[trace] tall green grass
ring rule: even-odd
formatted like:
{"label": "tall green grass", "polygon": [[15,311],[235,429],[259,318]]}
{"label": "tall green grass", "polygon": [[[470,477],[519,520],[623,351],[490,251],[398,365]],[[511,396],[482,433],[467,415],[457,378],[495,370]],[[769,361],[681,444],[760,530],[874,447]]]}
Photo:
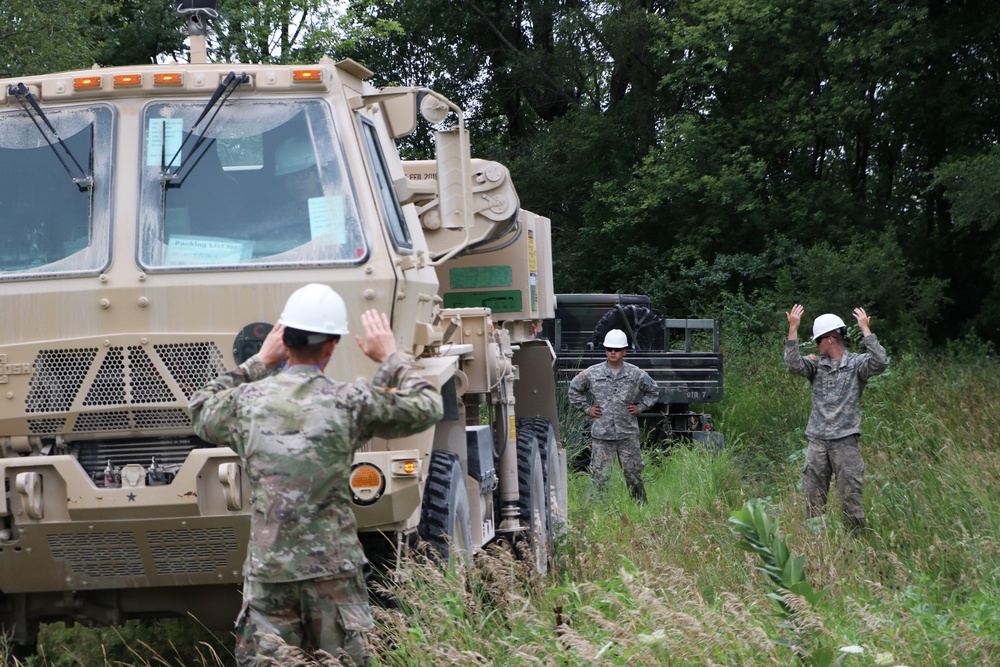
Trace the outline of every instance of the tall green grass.
{"label": "tall green grass", "polygon": [[[391,587],[401,607],[377,610],[376,665],[804,665],[787,644],[845,647],[844,665],[1000,665],[1000,464],[996,433],[1000,418],[1000,365],[987,358],[972,364],[899,354],[886,374],[874,379],[864,395],[862,449],[867,466],[864,498],[869,528],[855,538],[844,529],[834,488],[825,518],[806,522],[799,483],[810,399],[806,382],[783,371],[780,344],[727,356],[726,399],[712,410],[727,443],[719,453],[680,446],[664,454],[650,452],[645,473],[649,503],[633,503],[618,472],[605,500],[589,501],[587,474],[571,473],[569,526],[559,539],[557,565],[547,578],[536,577],[510,550],[492,549],[475,560],[469,572],[445,574],[428,563],[410,562],[400,569]],[[793,628],[776,616],[757,559],[737,546],[728,518],[753,498],[779,523],[791,551],[805,557],[805,576],[820,596],[815,604],[798,604]],[[67,632],[48,630],[42,641],[47,656],[35,665],[231,665],[224,648],[182,660],[158,649],[159,661],[146,652],[106,660],[96,649],[74,661],[52,658]]]}

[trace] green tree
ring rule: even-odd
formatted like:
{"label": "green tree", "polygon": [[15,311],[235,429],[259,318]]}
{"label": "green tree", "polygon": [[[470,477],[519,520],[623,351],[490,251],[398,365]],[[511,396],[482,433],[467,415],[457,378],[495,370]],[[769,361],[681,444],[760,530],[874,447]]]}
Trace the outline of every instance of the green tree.
{"label": "green tree", "polygon": [[327,0],[220,0],[217,7],[221,17],[215,21],[215,56],[222,61],[252,63],[298,63],[317,62],[322,56],[333,54],[350,33],[349,20],[335,2]]}
{"label": "green tree", "polygon": [[11,77],[30,75],[51,71],[89,67],[97,61],[102,48],[100,19],[108,10],[100,0],[52,0],[43,4],[30,0],[8,0],[0,4],[0,75]]}
{"label": "green tree", "polygon": [[[855,301],[873,298],[886,326],[911,341],[960,335],[968,322],[987,338],[999,335],[981,287],[984,273],[993,281],[995,227],[952,220],[952,209],[963,195],[933,176],[948,156],[960,159],[980,155],[997,141],[1000,88],[993,73],[1000,30],[1000,5],[959,0],[833,0],[818,4],[805,0],[674,0],[589,3],[549,0],[443,2],[415,0],[404,3],[354,3],[361,21],[392,20],[402,31],[359,45],[354,53],[387,83],[434,86],[470,110],[480,150],[509,164],[525,205],[554,218],[557,288],[564,291],[642,291],[661,296],[670,313],[695,313],[727,294],[767,294],[767,299],[820,298],[824,288],[805,262],[841,267],[827,281],[849,275]],[[880,268],[900,290],[882,290],[855,267]],[[779,276],[797,281],[776,292]]]}
{"label": "green tree", "polygon": [[[629,173],[619,173],[594,184],[593,216],[577,239],[595,241],[578,251],[595,270],[581,276],[589,289],[603,284],[661,293],[679,299],[666,304],[669,311],[687,310],[697,297],[692,288],[712,287],[716,293],[773,289],[781,264],[816,257],[806,252],[818,244],[864,267],[889,262],[915,290],[906,292],[909,303],[872,304],[887,313],[887,325],[905,330],[907,339],[920,338],[911,329],[921,325],[941,338],[961,331],[955,326],[979,300],[968,295],[971,285],[961,286],[967,272],[981,273],[983,254],[956,250],[946,260],[939,251],[961,241],[931,183],[931,170],[938,164],[937,143],[962,154],[993,139],[997,131],[981,117],[980,106],[996,114],[996,85],[985,74],[999,12],[977,3],[956,3],[957,15],[946,19],[938,3],[841,0],[818,4],[801,0],[691,0],[662,21],[653,50],[677,55],[661,80],[661,96],[681,103],[663,116],[653,150]],[[945,90],[921,85],[934,63],[953,51],[966,68]],[[952,123],[939,118],[933,129],[924,119],[932,102],[948,92],[944,105],[975,104],[977,110]],[[803,274],[797,288],[803,296],[818,293],[852,268],[830,275]],[[963,77],[967,73],[979,86],[974,95]],[[857,297],[877,291],[859,283]]]}
{"label": "green tree", "polygon": [[98,16],[99,28],[102,35],[97,62],[103,65],[112,66],[155,63],[160,56],[179,57],[182,53],[186,29],[184,21],[174,15],[175,2],[149,2],[145,0],[118,0],[115,4],[107,6],[112,10]]}
{"label": "green tree", "polygon": [[995,341],[1000,328],[1000,223],[1000,147],[995,146],[988,152],[968,158],[957,159],[945,164],[938,170],[933,189],[941,192],[950,206],[950,213],[954,226],[952,247],[979,272],[978,288],[973,302],[980,306],[966,320],[967,332]]}
{"label": "green tree", "polygon": [[952,219],[952,204],[960,199],[970,202],[969,193],[976,187],[966,178],[961,194],[949,193],[948,178],[933,180],[933,174],[953,161],[971,166],[968,177],[989,177],[974,163],[978,156],[988,155],[1000,138],[1000,128],[996,120],[1000,112],[1000,84],[996,76],[996,64],[1000,59],[1000,5],[956,0],[927,0],[925,31],[906,96],[901,96],[899,113],[890,122],[906,143],[911,160],[908,169],[900,171],[901,190],[913,198],[907,205],[917,204],[910,218],[904,251],[929,274],[949,277],[952,303],[942,314],[948,336],[955,336],[971,326],[983,337],[1000,341],[1000,318],[997,313],[995,280],[997,229],[984,220],[970,220],[968,208],[962,211],[962,222]]}
{"label": "green tree", "polygon": [[[353,3],[360,21],[392,20],[402,31],[358,46],[351,55],[370,66],[384,84],[426,85],[441,91],[469,111],[475,152],[502,160],[511,168],[523,203],[553,220],[557,286],[564,291],[581,290],[593,268],[592,256],[602,244],[598,232],[610,209],[600,200],[594,185],[615,174],[628,174],[655,143],[663,109],[678,104],[657,89],[657,83],[676,55],[648,48],[675,3],[632,0],[592,3],[575,0],[522,0],[512,3],[483,0],[456,2],[414,0],[403,3]],[[426,139],[417,147],[429,152]]]}

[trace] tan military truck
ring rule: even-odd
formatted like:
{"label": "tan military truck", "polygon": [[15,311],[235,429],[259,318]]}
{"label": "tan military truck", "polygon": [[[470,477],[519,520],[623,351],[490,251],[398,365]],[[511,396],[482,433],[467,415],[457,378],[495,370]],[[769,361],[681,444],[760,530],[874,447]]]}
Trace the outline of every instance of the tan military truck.
{"label": "tan military truck", "polygon": [[[439,94],[423,88],[373,88],[364,65],[326,60],[308,66],[185,64],[90,69],[3,80],[0,89],[0,411],[0,623],[21,649],[31,649],[42,621],[115,624],[129,618],[193,614],[209,627],[231,628],[239,607],[242,564],[248,535],[248,490],[239,459],[230,449],[211,447],[193,435],[187,405],[192,392],[255,352],[293,290],[310,281],[330,284],[347,301],[352,332],[361,331],[360,312],[373,307],[389,313],[401,348],[418,356],[421,371],[445,396],[445,420],[426,433],[398,440],[372,440],[357,454],[350,484],[362,540],[373,564],[390,564],[419,537],[448,557],[471,553],[498,539],[526,540],[538,570],[547,569],[552,532],[566,508],[566,459],[558,438],[551,344],[535,336],[542,320],[553,316],[549,220],[522,210],[505,166],[471,158],[463,111]],[[340,347],[326,372],[340,380],[373,375],[374,366],[350,339]],[[436,161],[402,163],[394,141],[416,131],[435,131]],[[204,54],[204,38],[192,37],[193,60]]]}

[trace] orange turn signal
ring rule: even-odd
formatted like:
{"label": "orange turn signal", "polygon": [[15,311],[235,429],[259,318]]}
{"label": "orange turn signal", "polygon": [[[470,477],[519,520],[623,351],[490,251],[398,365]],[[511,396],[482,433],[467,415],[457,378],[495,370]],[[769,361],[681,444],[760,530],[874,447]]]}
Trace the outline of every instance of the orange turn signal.
{"label": "orange turn signal", "polygon": [[153,81],[154,85],[178,85],[183,83],[183,74],[179,72],[163,72],[159,73],[154,73]]}
{"label": "orange turn signal", "polygon": [[399,460],[393,460],[391,466],[391,473],[393,477],[411,477],[419,473],[420,469],[419,462],[415,459],[403,459]]}
{"label": "orange turn signal", "polygon": [[136,86],[141,86],[142,82],[142,74],[122,74],[113,76],[113,83],[115,87]]}
{"label": "orange turn signal", "polygon": [[292,81],[310,81],[314,82],[322,80],[322,70],[318,69],[297,69],[292,71]]}
{"label": "orange turn signal", "polygon": [[74,85],[74,89],[81,89],[98,88],[102,87],[102,78],[99,76],[88,76],[84,77],[77,77],[73,79]]}

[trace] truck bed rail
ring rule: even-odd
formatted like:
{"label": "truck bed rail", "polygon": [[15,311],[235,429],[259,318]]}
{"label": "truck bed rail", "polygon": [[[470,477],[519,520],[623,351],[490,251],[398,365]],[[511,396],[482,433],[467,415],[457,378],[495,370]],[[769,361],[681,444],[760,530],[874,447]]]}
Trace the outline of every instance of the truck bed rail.
{"label": "truck bed rail", "polygon": [[[660,403],[669,404],[712,403],[720,402],[723,397],[723,363],[721,354],[706,352],[648,352],[639,351],[627,355],[625,360],[648,372],[660,389]],[[561,385],[567,385],[578,372],[605,359],[603,351],[594,350],[558,355],[556,363],[557,382]]]}

